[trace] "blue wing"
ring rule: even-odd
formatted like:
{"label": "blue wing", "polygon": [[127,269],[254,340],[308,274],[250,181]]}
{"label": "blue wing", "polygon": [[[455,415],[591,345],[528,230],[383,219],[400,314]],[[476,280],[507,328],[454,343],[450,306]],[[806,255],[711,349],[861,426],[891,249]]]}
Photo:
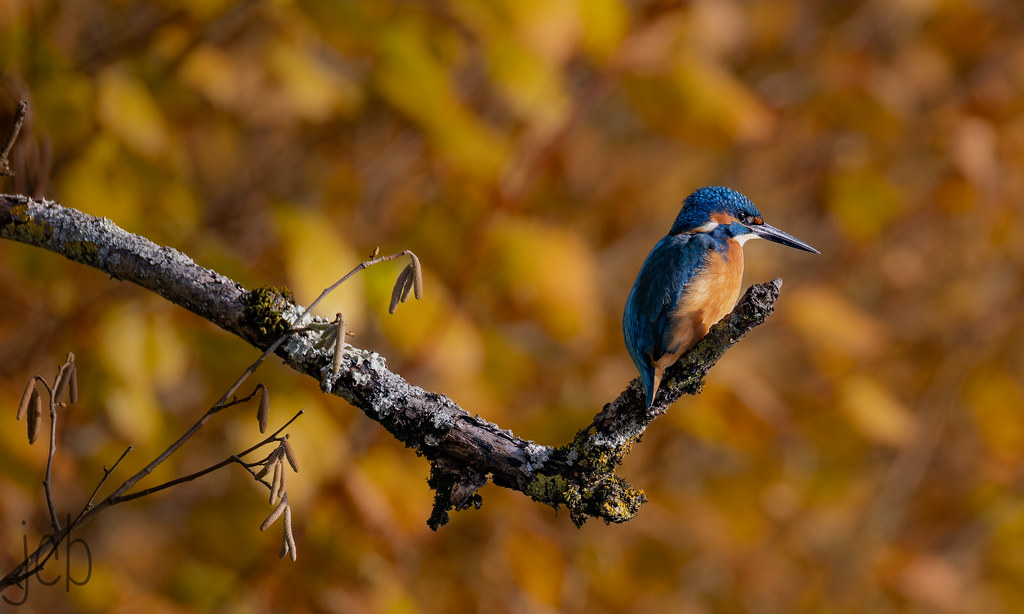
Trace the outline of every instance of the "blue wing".
{"label": "blue wing", "polygon": [[623,332],[627,349],[640,373],[645,392],[647,407],[651,406],[653,399],[654,362],[664,354],[675,349],[667,347],[671,337],[670,315],[688,283],[700,269],[707,251],[713,248],[711,239],[702,233],[691,235],[670,235],[663,238],[652,250],[641,267],[628,298],[623,315]]}

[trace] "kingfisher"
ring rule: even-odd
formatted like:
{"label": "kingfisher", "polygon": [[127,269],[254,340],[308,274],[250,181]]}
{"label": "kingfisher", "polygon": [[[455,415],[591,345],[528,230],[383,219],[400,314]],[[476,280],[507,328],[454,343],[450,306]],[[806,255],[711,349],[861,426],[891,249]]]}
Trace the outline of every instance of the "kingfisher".
{"label": "kingfisher", "polygon": [[664,373],[682,355],[706,335],[710,328],[732,310],[739,296],[743,267],[743,245],[748,239],[760,238],[817,254],[819,250],[764,222],[761,212],[745,195],[726,187],[708,186],[699,189],[686,198],[668,234],[655,245],[643,263],[630,292],[623,314],[623,330],[626,347],[640,373],[647,407],[651,407]]}

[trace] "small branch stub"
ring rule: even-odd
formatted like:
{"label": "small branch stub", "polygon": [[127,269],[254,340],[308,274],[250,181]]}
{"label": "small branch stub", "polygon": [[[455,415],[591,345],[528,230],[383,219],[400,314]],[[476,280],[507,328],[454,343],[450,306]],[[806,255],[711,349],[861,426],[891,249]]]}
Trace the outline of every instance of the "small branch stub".
{"label": "small branch stub", "polygon": [[0,176],[12,176],[16,173],[10,166],[9,159],[9,155],[19,134],[28,111],[28,102],[23,100],[19,104],[15,113],[15,117],[8,135],[0,146]]}

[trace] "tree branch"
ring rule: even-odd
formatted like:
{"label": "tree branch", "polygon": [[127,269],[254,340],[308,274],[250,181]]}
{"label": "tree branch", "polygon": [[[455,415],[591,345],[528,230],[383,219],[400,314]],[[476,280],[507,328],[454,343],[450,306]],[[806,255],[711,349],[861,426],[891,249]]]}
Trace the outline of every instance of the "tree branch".
{"label": "tree branch", "polygon": [[[556,509],[565,505],[577,526],[594,516],[608,522],[625,522],[634,516],[646,497],[615,474],[615,469],[649,424],[683,394],[697,394],[708,371],[729,348],[770,315],[781,288],[781,280],[752,286],[732,313],[668,371],[653,407],[647,411],[637,378],[566,445],[558,447],[535,444],[463,410],[446,396],[414,386],[386,367],[384,358],[373,352],[344,344],[340,372],[332,368],[334,344],[315,347],[320,333],[308,327],[295,333],[275,351],[290,367],[319,380],[322,389],[345,399],[431,463],[429,485],[436,491],[435,502],[428,524],[435,529],[448,521],[448,512],[481,505],[478,489],[488,482],[522,492]],[[287,293],[269,287],[248,291],[232,280],[197,265],[182,253],[125,231],[106,219],[94,217],[51,201],[35,201],[27,197],[0,195],[0,237],[55,251],[54,252],[150,290],[263,350],[294,325],[304,310]],[[328,324],[325,318],[314,318],[317,323]]]}

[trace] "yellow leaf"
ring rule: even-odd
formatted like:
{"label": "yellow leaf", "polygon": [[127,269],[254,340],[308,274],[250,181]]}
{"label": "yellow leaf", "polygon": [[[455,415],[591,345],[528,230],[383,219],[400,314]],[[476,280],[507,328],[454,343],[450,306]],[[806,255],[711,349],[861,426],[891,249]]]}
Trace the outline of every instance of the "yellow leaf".
{"label": "yellow leaf", "polygon": [[[162,376],[172,380],[180,376],[187,355],[179,342],[164,330],[154,344],[152,334],[164,326],[156,326],[145,318],[137,306],[126,306],[106,312],[100,324],[98,334],[101,366],[114,377],[109,391],[105,393],[105,405],[108,417],[120,436],[132,442],[153,442],[163,413],[156,396],[157,386]],[[162,342],[166,347],[155,347]]]}
{"label": "yellow leaf", "polygon": [[597,266],[592,253],[577,235],[560,228],[548,227],[538,223],[513,220],[505,223],[497,231],[493,239],[491,259],[494,267],[493,278],[506,293],[505,299],[513,310],[528,314],[530,318],[536,319],[554,339],[586,347],[593,343],[599,334],[600,317]]}
{"label": "yellow leaf", "polygon": [[864,242],[871,241],[888,228],[890,224],[902,211],[905,199],[900,191],[888,182],[882,174],[871,168],[839,172],[829,179],[827,204],[840,220],[844,229],[851,238]]}
{"label": "yellow leaf", "polygon": [[693,51],[677,49],[680,27],[672,27],[672,20],[665,19],[666,24],[649,27],[640,37],[631,38],[623,55],[623,62],[629,65],[632,73],[626,83],[633,105],[656,130],[668,133],[687,141],[703,141],[720,146],[736,142],[763,141],[770,136],[775,126],[775,117],[751,90],[749,86],[723,64]]}
{"label": "yellow leaf", "polygon": [[145,231],[138,224],[158,225],[160,234],[149,237],[157,241],[172,243],[193,232],[197,223],[198,207],[196,197],[189,186],[175,176],[159,174],[145,175],[139,172],[140,166],[145,166],[111,135],[101,133],[89,143],[59,176],[60,193],[74,197],[76,205],[92,215],[108,217],[117,221],[119,225],[139,231]]}
{"label": "yellow leaf", "polygon": [[885,330],[878,320],[860,309],[830,288],[809,286],[802,286],[788,294],[784,291],[781,301],[785,303],[783,312],[793,326],[806,340],[808,346],[819,352],[826,352],[825,358],[837,362],[832,368],[843,368],[843,363],[873,358],[881,350],[885,335]]}
{"label": "yellow leaf", "polygon": [[355,479],[361,491],[369,491],[370,497],[367,503],[379,507],[378,513],[385,522],[390,521],[389,529],[398,533],[416,533],[424,530],[423,508],[428,508],[432,495],[423,477],[418,460],[389,445],[374,445],[360,455],[353,464],[351,478],[346,474],[346,479]]}
{"label": "yellow leaf", "polygon": [[771,114],[742,81],[718,64],[689,54],[682,54],[672,77],[681,99],[679,110],[695,124],[717,129],[730,138],[740,141],[758,141],[768,137],[774,125],[774,120]]}
{"label": "yellow leaf", "polygon": [[972,418],[988,450],[997,460],[1013,465],[1018,465],[1024,455],[1024,392],[1018,379],[999,369],[991,369],[972,377],[965,387],[964,396]]}
{"label": "yellow leaf", "polygon": [[578,6],[574,0],[505,0],[505,5],[511,13],[516,37],[520,40],[534,53],[545,60],[549,65],[556,66],[567,60],[575,50],[580,35],[581,23]]}
{"label": "yellow leaf", "polygon": [[[505,544],[505,551],[509,567],[517,585],[528,599],[549,609],[558,610],[562,600],[563,578],[565,563],[561,548],[556,544],[538,535],[523,532],[508,535]],[[542,608],[525,608],[536,612]]]}
{"label": "yellow leaf", "polygon": [[734,426],[730,421],[728,413],[723,408],[735,403],[735,399],[728,395],[728,391],[711,380],[705,387],[701,394],[700,402],[689,404],[686,411],[674,412],[669,412],[667,419],[673,422],[686,434],[702,441],[719,444],[730,445],[734,442],[733,435]]}
{"label": "yellow leaf", "polygon": [[215,46],[202,44],[192,50],[187,56],[179,71],[182,81],[201,93],[215,104],[224,107],[231,107],[237,105],[239,101],[251,88],[244,85],[245,66]]}
{"label": "yellow leaf", "polygon": [[562,126],[568,115],[570,104],[562,83],[560,66],[539,57],[509,37],[498,36],[490,45],[488,57],[494,79],[514,112],[530,122],[534,131],[545,136]]}
{"label": "yellow leaf", "polygon": [[885,388],[881,384],[867,376],[854,375],[842,382],[840,392],[840,406],[851,423],[864,435],[876,442],[897,447],[906,444],[915,433],[917,425],[914,417],[908,409]]}
{"label": "yellow leaf", "polygon": [[121,70],[112,67],[100,74],[98,80],[98,111],[99,120],[104,127],[130,147],[142,155],[156,159],[166,152],[169,142],[169,133],[160,108],[147,87],[141,81]]}
{"label": "yellow leaf", "polygon": [[[327,287],[331,285],[362,260],[337,230],[340,226],[322,209],[307,208],[283,203],[275,208],[277,224],[280,234],[288,279],[287,284],[300,304],[309,305]],[[347,322],[358,322],[363,319],[365,304],[363,280],[359,276],[355,276],[337,289],[318,306],[317,314],[332,316],[338,312],[343,313]],[[358,330],[358,324],[351,327]]]}
{"label": "yellow leaf", "polygon": [[316,55],[294,43],[280,41],[271,46],[265,59],[268,71],[280,82],[292,112],[304,119],[311,121],[325,121],[337,110],[349,114],[361,104],[362,94],[358,87],[337,68],[332,69],[325,65]]}
{"label": "yellow leaf", "polygon": [[606,61],[611,58],[618,48],[625,36],[628,28],[629,15],[623,4],[617,0],[576,0],[582,23],[582,46],[586,52],[599,61]]}
{"label": "yellow leaf", "polygon": [[489,127],[470,112],[455,94],[447,67],[427,43],[427,34],[419,23],[400,19],[382,30],[379,37],[381,58],[375,74],[377,87],[382,97],[421,126],[440,153],[459,171],[480,179],[492,179],[497,175],[505,155],[505,144]]}
{"label": "yellow leaf", "polygon": [[133,228],[137,225],[142,194],[138,176],[130,172],[124,154],[124,149],[110,134],[98,134],[68,166],[58,179],[61,194],[73,195],[77,206],[93,215],[109,217],[125,228]]}

